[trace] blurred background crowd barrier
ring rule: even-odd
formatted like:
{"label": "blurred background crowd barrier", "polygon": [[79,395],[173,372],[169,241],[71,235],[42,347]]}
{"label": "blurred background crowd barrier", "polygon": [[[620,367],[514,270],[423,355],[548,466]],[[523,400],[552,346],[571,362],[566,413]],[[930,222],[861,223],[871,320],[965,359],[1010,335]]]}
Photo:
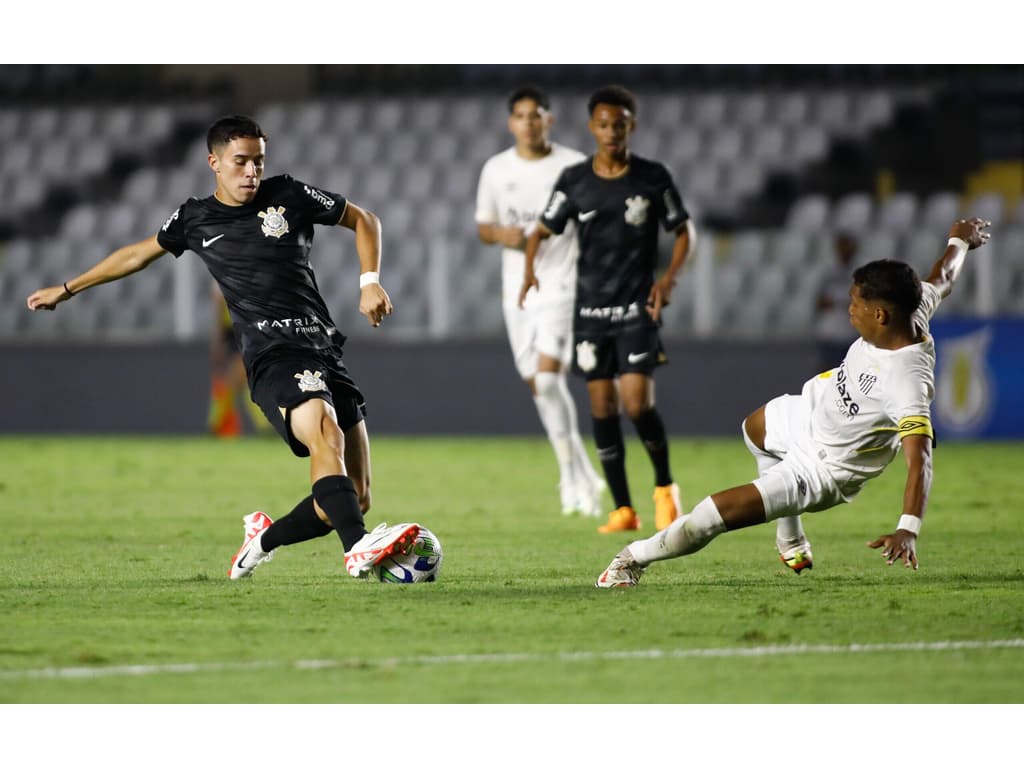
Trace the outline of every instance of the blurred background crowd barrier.
{"label": "blurred background crowd barrier", "polygon": [[[977,214],[993,221],[993,242],[974,257],[936,324],[936,336],[958,361],[944,400],[947,432],[971,436],[1024,434],[1019,396],[1011,391],[1023,357],[1013,340],[1024,336],[1024,68],[1019,66],[887,65],[248,65],[0,65],[0,390],[8,404],[48,392],[31,368],[75,349],[92,349],[84,376],[128,375],[141,348],[182,348],[181,373],[205,366],[205,342],[214,324],[209,275],[195,256],[165,257],[137,276],[89,291],[54,313],[28,313],[23,300],[32,290],[76,275],[120,245],[151,236],[183,200],[212,193],[204,131],[219,115],[251,113],[269,135],[266,175],[284,173],[344,195],[379,214],[384,228],[383,278],[397,312],[376,330],[357,313],[358,273],[352,237],[320,228],[312,255],[318,281],[337,322],[364,356],[355,373],[391,355],[398,374],[413,350],[431,350],[416,375],[435,376],[437,393],[461,391],[472,371],[492,374],[480,387],[494,395],[477,416],[450,414],[448,431],[517,431],[523,423],[512,406],[508,423],[483,418],[507,399],[522,400],[505,343],[500,304],[500,252],[477,241],[474,217],[477,178],[484,160],[511,143],[506,126],[508,92],[525,82],[539,84],[553,96],[554,141],[591,152],[585,104],[591,89],[610,82],[622,83],[639,97],[634,151],[668,165],[699,230],[698,247],[666,311],[663,335],[677,353],[660,392],[729,380],[717,363],[748,368],[732,386],[737,397],[712,398],[709,425],[687,417],[700,393],[680,399],[674,431],[735,432],[738,404],[777,393],[752,389],[785,347],[803,363],[773,384],[791,392],[816,369],[821,323],[814,309],[819,286],[836,264],[834,236],[846,231],[859,241],[853,267],[876,258],[898,258],[925,272],[943,250],[948,228],[955,218]],[[0,417],[2,429],[86,429],[73,408],[62,418]],[[168,414],[167,424],[135,420],[120,428],[181,429],[181,415]],[[396,421],[395,431],[431,431],[428,421]],[[154,376],[153,406],[173,401],[158,388],[165,376]],[[404,396],[386,378],[380,400]],[[667,262],[671,240],[662,235],[662,259]],[[118,394],[113,379],[99,390]]]}

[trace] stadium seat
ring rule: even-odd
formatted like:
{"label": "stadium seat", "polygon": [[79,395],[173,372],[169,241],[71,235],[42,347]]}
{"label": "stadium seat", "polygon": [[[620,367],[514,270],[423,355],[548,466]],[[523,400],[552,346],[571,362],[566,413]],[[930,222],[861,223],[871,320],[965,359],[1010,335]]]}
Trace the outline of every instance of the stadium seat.
{"label": "stadium seat", "polygon": [[818,194],[800,196],[790,208],[786,216],[785,229],[807,233],[815,233],[825,230],[830,220],[830,202],[826,196]]}
{"label": "stadium seat", "polygon": [[938,191],[929,195],[922,204],[917,227],[925,231],[946,231],[958,217],[960,202],[957,193],[950,191]]}
{"label": "stadium seat", "polygon": [[858,94],[855,98],[855,104],[851,117],[857,128],[859,134],[863,135],[890,122],[893,114],[894,108],[892,96],[886,91],[877,90]]}
{"label": "stadium seat", "polygon": [[748,126],[755,129],[764,127],[769,107],[768,103],[769,99],[764,93],[756,92],[751,92],[733,95],[729,100],[728,112],[729,118],[737,124],[743,126]]}
{"label": "stadium seat", "polygon": [[994,227],[1003,223],[1006,206],[1005,199],[999,192],[985,192],[977,195],[966,203],[964,207],[964,214],[971,217],[978,216],[991,222]]}
{"label": "stadium seat", "polygon": [[827,130],[820,125],[795,126],[791,135],[791,145],[790,154],[792,161],[800,165],[812,163],[824,158],[828,152],[829,140]]}
{"label": "stadium seat", "polygon": [[846,231],[858,235],[866,233],[873,214],[873,200],[867,193],[850,193],[841,197],[837,202],[833,211],[831,224],[834,229],[840,231]]}
{"label": "stadium seat", "polygon": [[727,100],[724,94],[715,92],[696,95],[693,113],[693,121],[698,126],[717,129],[723,126],[726,115]]}
{"label": "stadium seat", "polygon": [[739,161],[743,145],[743,138],[740,129],[735,126],[725,126],[709,132],[709,139],[706,149],[706,160],[720,164],[731,164]]}
{"label": "stadium seat", "polygon": [[812,116],[813,123],[821,126],[833,134],[842,133],[850,130],[851,124],[850,98],[846,91],[840,90],[831,90],[817,93],[813,102]]}
{"label": "stadium seat", "polygon": [[779,232],[769,238],[769,247],[771,254],[771,261],[790,270],[796,270],[803,269],[809,262],[809,238],[806,232],[796,229],[787,229]]}
{"label": "stadium seat", "polygon": [[918,199],[915,194],[907,192],[900,192],[892,195],[878,204],[876,215],[876,223],[879,228],[890,231],[903,232],[913,229],[916,223],[918,204]]}
{"label": "stadium seat", "polygon": [[810,99],[806,93],[798,91],[792,91],[783,94],[775,100],[771,110],[774,122],[787,126],[795,126],[802,125],[808,120],[810,108]]}

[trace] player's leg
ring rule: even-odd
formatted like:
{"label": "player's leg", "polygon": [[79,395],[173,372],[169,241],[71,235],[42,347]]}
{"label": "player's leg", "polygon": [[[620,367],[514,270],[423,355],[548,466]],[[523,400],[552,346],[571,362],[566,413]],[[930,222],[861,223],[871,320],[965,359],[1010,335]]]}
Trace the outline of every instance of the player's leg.
{"label": "player's leg", "polygon": [[539,418],[554,452],[559,471],[559,486],[563,514],[572,514],[577,509],[570,437],[570,415],[559,390],[557,361],[544,360],[537,347],[539,311],[537,301],[530,301],[523,310],[516,307],[503,307],[507,334],[517,371],[530,390]]}
{"label": "player's leg", "polygon": [[678,487],[673,480],[669,462],[669,446],[663,420],[655,404],[653,372],[667,361],[656,327],[642,327],[623,333],[617,349],[619,366],[621,371],[620,387],[624,409],[631,420],[653,466],[655,478],[654,500],[656,530],[663,530],[682,514]]}
{"label": "player's leg", "polygon": [[[761,477],[784,458],[788,453],[793,426],[800,432],[802,402],[800,398],[785,396],[774,399],[751,414],[745,419],[741,430],[748,449],[754,457]],[[776,526],[776,546],[781,559],[788,567],[796,572],[813,567],[812,550],[803,528],[800,514],[778,518]]]}
{"label": "player's leg", "polygon": [[[563,511],[577,509],[587,516],[600,516],[600,496],[606,485],[591,463],[580,434],[576,406],[568,387],[567,370],[572,361],[572,335],[573,299],[571,295],[555,301],[545,301],[535,308],[536,324],[535,341],[537,368],[535,393],[539,411],[551,413],[544,421],[553,425],[560,438],[555,448],[561,465],[567,458],[569,464],[568,471],[562,470]],[[549,433],[554,445],[557,440]]]}
{"label": "player's leg", "polygon": [[619,414],[618,390],[614,378],[588,380],[587,385],[592,417],[594,437],[598,455],[615,508],[610,514],[608,522],[598,528],[599,532],[606,533],[639,529],[641,524],[632,504],[625,467],[625,447]]}
{"label": "player's leg", "polygon": [[596,582],[596,586],[604,588],[636,586],[645,567],[654,562],[692,554],[700,550],[721,533],[762,523],[766,520],[764,501],[758,488],[753,484],[746,484],[705,497],[689,513],[674,520],[669,526],[650,537],[630,544],[618,553]]}

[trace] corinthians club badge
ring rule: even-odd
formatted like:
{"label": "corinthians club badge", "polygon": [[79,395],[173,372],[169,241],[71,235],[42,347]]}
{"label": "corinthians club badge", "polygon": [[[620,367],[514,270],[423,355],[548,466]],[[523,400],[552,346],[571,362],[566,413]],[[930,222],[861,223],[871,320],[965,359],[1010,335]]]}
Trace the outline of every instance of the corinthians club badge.
{"label": "corinthians club badge", "polygon": [[286,209],[282,206],[278,207],[270,206],[266,211],[257,213],[262,220],[262,231],[265,236],[279,238],[289,231],[289,225],[283,214]]}

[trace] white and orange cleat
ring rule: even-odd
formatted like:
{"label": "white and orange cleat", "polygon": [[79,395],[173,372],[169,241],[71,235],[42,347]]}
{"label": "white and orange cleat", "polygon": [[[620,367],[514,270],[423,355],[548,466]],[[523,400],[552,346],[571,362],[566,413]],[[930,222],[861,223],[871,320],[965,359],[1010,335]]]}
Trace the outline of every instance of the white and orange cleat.
{"label": "white and orange cleat", "polygon": [[781,561],[788,567],[799,575],[804,569],[809,570],[813,568],[813,557],[810,545],[806,538],[802,538],[796,545],[786,547],[784,542],[777,541]]}
{"label": "white and orange cleat", "polygon": [[597,529],[599,533],[611,533],[636,530],[640,529],[641,523],[633,507],[623,506],[616,509],[610,513],[608,522]]}
{"label": "white and orange cleat", "polygon": [[644,571],[644,566],[639,565],[626,547],[619,552],[598,579],[594,586],[601,588],[632,587],[638,585],[640,578]]}
{"label": "white and orange cleat", "polygon": [[260,545],[263,533],[272,525],[273,520],[263,512],[258,511],[243,517],[245,538],[241,547],[231,561],[231,565],[228,574],[230,579],[235,580],[250,576],[256,566],[271,559],[274,553],[263,551]]}
{"label": "white and orange cleat", "polygon": [[654,492],[653,499],[655,503],[655,526],[658,531],[665,530],[680,514],[680,498],[679,489],[676,483],[665,486],[657,486]]}
{"label": "white and orange cleat", "polygon": [[374,530],[364,535],[344,556],[344,561],[347,572],[354,578],[363,578],[376,563],[393,554],[408,554],[421,530],[417,524],[403,523],[388,527],[386,523],[380,523]]}

